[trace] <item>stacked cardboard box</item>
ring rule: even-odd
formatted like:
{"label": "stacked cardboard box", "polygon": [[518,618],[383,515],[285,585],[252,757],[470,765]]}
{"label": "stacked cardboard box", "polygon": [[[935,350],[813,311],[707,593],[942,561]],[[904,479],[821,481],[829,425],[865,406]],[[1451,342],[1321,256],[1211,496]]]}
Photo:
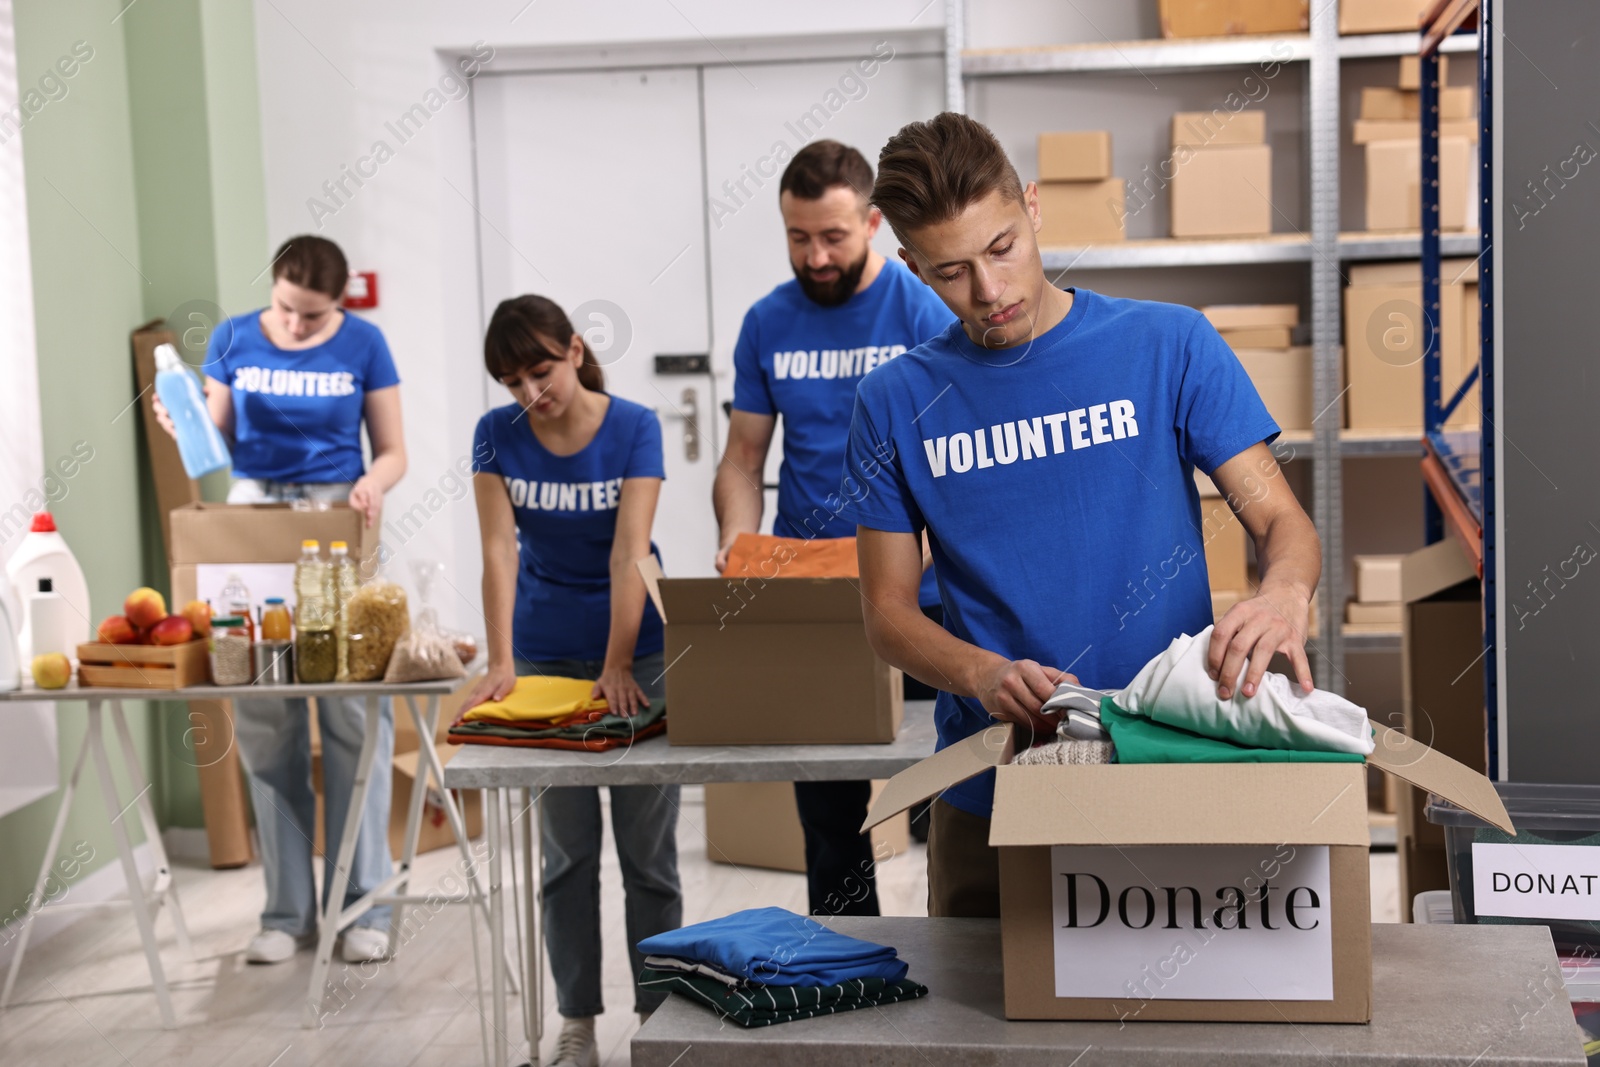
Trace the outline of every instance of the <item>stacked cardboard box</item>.
{"label": "stacked cardboard box", "polygon": [[[1371,232],[1420,230],[1421,226],[1421,189],[1420,95],[1417,70],[1402,63],[1396,87],[1367,87],[1362,90],[1359,115],[1352,132],[1353,143],[1364,147],[1366,167],[1366,229]],[[1439,222],[1442,230],[1457,231],[1476,228],[1476,154],[1471,150],[1477,134],[1475,90],[1466,86],[1441,86],[1439,98],[1440,135],[1439,148]]]}
{"label": "stacked cardboard box", "polygon": [[1339,0],[1339,34],[1356,34],[1413,31],[1418,29],[1423,16],[1432,4],[1434,0]]}
{"label": "stacked cardboard box", "polygon": [[1039,166],[1038,191],[1042,221],[1038,242],[1046,246],[1072,246],[1125,240],[1126,197],[1124,181],[1111,175],[1111,144],[1109,130],[1040,133],[1038,150]]}
{"label": "stacked cardboard box", "polygon": [[1172,119],[1171,237],[1229,237],[1266,235],[1272,230],[1271,179],[1271,149],[1265,142],[1264,113],[1256,111],[1231,112],[1219,109],[1211,112],[1177,112]]}
{"label": "stacked cardboard box", "polygon": [[[1345,295],[1346,405],[1347,427],[1364,430],[1420,431],[1422,422],[1422,356],[1424,342],[1435,325],[1439,329],[1441,402],[1447,402],[1477,363],[1480,349],[1480,310],[1476,259],[1455,259],[1442,262],[1439,322],[1432,323],[1422,314],[1420,263],[1416,260],[1350,267]],[[1474,385],[1445,426],[1450,429],[1474,427],[1479,423],[1478,387]]]}
{"label": "stacked cardboard box", "polygon": [[1254,384],[1270,414],[1284,431],[1309,431],[1312,426],[1312,372],[1311,347],[1291,345],[1293,328],[1298,324],[1298,307],[1292,305],[1215,305],[1202,308],[1203,313],[1232,349]]}
{"label": "stacked cardboard box", "polygon": [[1168,38],[1191,38],[1291,32],[1302,32],[1309,28],[1309,0],[1160,0],[1159,11],[1162,35]]}
{"label": "stacked cardboard box", "polygon": [[1355,595],[1346,605],[1346,623],[1353,628],[1378,631],[1398,630],[1402,621],[1403,608],[1400,575],[1402,557],[1397,555],[1358,555],[1354,557]]}

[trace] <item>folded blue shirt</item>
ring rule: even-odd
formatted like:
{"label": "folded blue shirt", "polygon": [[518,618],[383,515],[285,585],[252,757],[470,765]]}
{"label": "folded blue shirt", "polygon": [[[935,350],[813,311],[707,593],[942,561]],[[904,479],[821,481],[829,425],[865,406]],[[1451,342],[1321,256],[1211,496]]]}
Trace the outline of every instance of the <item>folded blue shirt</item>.
{"label": "folded blue shirt", "polygon": [[859,978],[880,978],[892,982],[904,979],[909,969],[892,948],[839,934],[812,919],[780,908],[769,907],[738,912],[726,917],[658,934],[639,942],[638,949],[645,954],[702,962],[753,983],[793,986],[833,985]]}

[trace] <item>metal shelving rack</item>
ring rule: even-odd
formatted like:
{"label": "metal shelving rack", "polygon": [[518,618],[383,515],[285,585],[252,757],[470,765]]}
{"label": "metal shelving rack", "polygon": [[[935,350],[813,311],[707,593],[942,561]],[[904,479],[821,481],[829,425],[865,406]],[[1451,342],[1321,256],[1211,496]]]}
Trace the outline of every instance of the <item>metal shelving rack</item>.
{"label": "metal shelving rack", "polygon": [[[1400,33],[1339,37],[1337,4],[1314,4],[1310,33],[1217,39],[1108,42],[1041,47],[964,50],[965,6],[962,0],[946,0],[947,108],[965,112],[966,80],[1094,72],[1179,71],[1259,64],[1266,49],[1273,62],[1308,64],[1308,178],[1310,190],[1310,233],[1232,240],[1140,240],[1080,248],[1042,249],[1046,270],[1205,267],[1274,263],[1306,263],[1310,271],[1314,411],[1335,409],[1342,395],[1340,359],[1342,262],[1417,257],[1423,235],[1346,233],[1339,231],[1340,61],[1347,58],[1394,57],[1418,53],[1420,34]],[[1323,541],[1322,589],[1344,590],[1342,458],[1422,454],[1416,437],[1342,432],[1335,418],[1306,435],[1285,435],[1283,440],[1308,446],[1313,478],[1312,516]],[[1345,652],[1398,649],[1398,633],[1345,632],[1340,595],[1319,597],[1319,638],[1313,639],[1318,687],[1343,692]],[[1438,242],[1446,254],[1476,254],[1477,234],[1449,234]],[[1475,52],[1477,38],[1460,34],[1441,41],[1440,52]]]}

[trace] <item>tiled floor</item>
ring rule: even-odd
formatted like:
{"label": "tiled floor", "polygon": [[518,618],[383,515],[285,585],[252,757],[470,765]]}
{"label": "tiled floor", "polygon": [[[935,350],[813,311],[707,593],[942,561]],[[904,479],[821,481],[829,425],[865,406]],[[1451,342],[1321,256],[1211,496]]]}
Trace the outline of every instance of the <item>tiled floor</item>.
{"label": "tiled floor", "polygon": [[[483,1019],[478,1010],[468,914],[462,907],[415,913],[414,935],[391,963],[369,968],[335,966],[333,981],[347,991],[342,1007],[330,1000],[321,1030],[299,1028],[312,959],[308,951],[275,968],[246,965],[241,952],[254,930],[264,894],[258,869],[223,871],[181,867],[177,878],[198,960],[181,959],[165,919],[158,923],[180,1028],[161,1030],[138,937],[127,911],[98,912],[29,952],[12,1007],[0,1016],[0,1063],[7,1067],[138,1067],[157,1065],[200,1067],[297,1067],[310,1064],[439,1067],[480,1062]],[[680,863],[687,923],[770,903],[803,912],[806,889],[801,875],[713,864],[706,860],[700,790],[686,787],[679,831]],[[602,878],[607,1013],[598,1022],[603,1064],[628,1065],[628,1041],[638,1025],[628,991],[620,878],[610,845]],[[925,915],[925,856],[921,846],[880,866],[882,910],[893,915]],[[1373,854],[1373,917],[1377,921],[1397,920],[1395,854]],[[454,850],[440,850],[419,859],[415,890],[434,885],[456,865]],[[522,1028],[513,1005],[506,1034],[512,1063],[521,1062]],[[560,1024],[546,978],[546,1054]]]}

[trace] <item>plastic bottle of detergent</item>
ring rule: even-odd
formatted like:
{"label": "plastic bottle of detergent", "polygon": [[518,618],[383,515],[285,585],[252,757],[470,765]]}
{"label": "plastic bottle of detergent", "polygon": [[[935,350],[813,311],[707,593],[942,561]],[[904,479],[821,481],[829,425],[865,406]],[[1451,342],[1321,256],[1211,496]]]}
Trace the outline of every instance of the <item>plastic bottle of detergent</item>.
{"label": "plastic bottle of detergent", "polygon": [[25,664],[32,661],[34,644],[29,604],[40,592],[40,580],[49,580],[49,590],[65,601],[65,616],[51,641],[66,640],[69,646],[62,650],[72,659],[78,644],[90,641],[93,624],[87,584],[82,570],[48,512],[39,512],[34,516],[30,531],[5,566],[12,591],[12,603],[21,606],[21,619],[15,620],[18,630],[17,653]]}
{"label": "plastic bottle of detergent", "polygon": [[160,344],[155,351],[156,368],[155,390],[173,421],[180,453],[186,472],[190,478],[198,478],[231,465],[231,457],[220,432],[210,417],[204,396],[194,375],[182,361],[172,344]]}

